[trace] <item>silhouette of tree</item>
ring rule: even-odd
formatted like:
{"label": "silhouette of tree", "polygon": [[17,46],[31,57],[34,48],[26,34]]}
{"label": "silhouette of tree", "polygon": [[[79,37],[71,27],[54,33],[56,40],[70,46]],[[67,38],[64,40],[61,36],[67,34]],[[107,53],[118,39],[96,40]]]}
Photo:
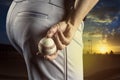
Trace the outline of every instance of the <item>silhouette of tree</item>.
{"label": "silhouette of tree", "polygon": [[111,50],[110,53],[111,55],[115,53]]}

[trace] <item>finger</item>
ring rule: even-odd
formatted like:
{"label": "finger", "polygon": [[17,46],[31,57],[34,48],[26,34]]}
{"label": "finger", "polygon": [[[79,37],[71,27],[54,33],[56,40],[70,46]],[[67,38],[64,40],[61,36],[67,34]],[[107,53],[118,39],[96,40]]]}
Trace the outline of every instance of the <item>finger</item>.
{"label": "finger", "polygon": [[51,60],[53,60],[57,58],[58,54],[57,52],[54,54],[50,55],[46,55],[46,59]]}
{"label": "finger", "polygon": [[64,47],[65,49],[65,47],[64,43],[63,45],[59,38],[57,32],[54,36],[54,40],[56,44],[58,50],[62,50]]}
{"label": "finger", "polygon": [[66,38],[62,31],[60,30],[58,30],[59,37],[61,42],[62,42],[62,44],[68,45],[70,42],[69,38]]}
{"label": "finger", "polygon": [[57,31],[58,27],[57,29],[57,25],[54,25],[54,26],[50,28],[50,29],[47,33],[47,37],[51,37],[49,38],[53,37],[53,36]]}
{"label": "finger", "polygon": [[37,51],[36,55],[40,57],[42,59],[47,59],[47,57],[41,53],[38,53]]}

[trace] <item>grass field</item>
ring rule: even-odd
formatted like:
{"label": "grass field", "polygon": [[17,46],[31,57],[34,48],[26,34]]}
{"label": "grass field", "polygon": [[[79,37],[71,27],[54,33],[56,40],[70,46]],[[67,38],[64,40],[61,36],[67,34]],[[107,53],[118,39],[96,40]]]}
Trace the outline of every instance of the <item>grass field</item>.
{"label": "grass field", "polygon": [[[108,55],[92,54],[85,54],[83,55],[84,59],[84,76],[85,80],[120,80],[120,55],[110,54],[112,55]],[[17,53],[11,46],[8,46],[2,45],[2,48],[0,45],[0,80],[27,80],[27,73],[24,61],[22,57],[18,54]]]}

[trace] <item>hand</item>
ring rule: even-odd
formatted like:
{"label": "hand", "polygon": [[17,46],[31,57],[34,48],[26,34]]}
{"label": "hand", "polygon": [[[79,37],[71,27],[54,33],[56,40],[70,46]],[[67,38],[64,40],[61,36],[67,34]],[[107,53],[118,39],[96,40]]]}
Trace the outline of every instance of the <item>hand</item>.
{"label": "hand", "polygon": [[42,53],[38,52],[35,54],[40,56],[38,57],[40,57],[47,60],[52,60],[56,59],[57,55],[58,56],[57,52],[53,54],[49,55],[42,55]]}
{"label": "hand", "polygon": [[52,60],[56,59],[56,58],[58,55],[57,51],[55,54],[49,55],[44,55],[44,58],[48,60]]}
{"label": "hand", "polygon": [[[53,38],[53,40],[54,40],[57,47],[57,50],[61,50],[64,49],[68,44],[69,46],[69,44],[73,38],[74,35],[77,29],[77,27],[70,25],[72,24],[67,23],[64,21],[62,22],[60,22],[52,27],[50,29],[47,33],[47,37]],[[46,58],[50,60],[52,60],[56,58],[58,54],[57,52],[53,55],[48,56],[50,55],[46,55]]]}

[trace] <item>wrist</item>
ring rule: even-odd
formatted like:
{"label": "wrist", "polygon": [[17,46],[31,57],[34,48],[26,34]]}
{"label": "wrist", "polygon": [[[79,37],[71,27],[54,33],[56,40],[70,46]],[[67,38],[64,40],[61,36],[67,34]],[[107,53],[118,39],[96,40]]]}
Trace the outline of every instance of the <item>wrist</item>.
{"label": "wrist", "polygon": [[67,17],[66,22],[66,23],[71,25],[75,27],[79,26],[80,24],[83,20],[84,19],[80,18],[80,15],[78,19],[78,17],[74,15],[75,14],[71,12],[71,14]]}
{"label": "wrist", "polygon": [[82,21],[82,18],[80,22],[80,19],[79,21],[73,18],[72,19],[72,15],[71,18],[70,16],[68,20],[66,20],[66,24],[67,24],[75,28],[78,28]]}

